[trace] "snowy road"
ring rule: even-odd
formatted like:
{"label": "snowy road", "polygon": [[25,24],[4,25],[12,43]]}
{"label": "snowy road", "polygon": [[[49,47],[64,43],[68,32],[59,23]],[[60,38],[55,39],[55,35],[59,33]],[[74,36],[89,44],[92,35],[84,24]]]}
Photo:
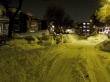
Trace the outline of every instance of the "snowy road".
{"label": "snowy road", "polygon": [[[92,36],[88,39],[76,39],[71,35],[64,35],[69,39],[66,44],[62,42],[61,43],[49,46],[45,46],[36,44],[36,42],[34,43],[28,44],[27,41],[23,40],[15,40],[11,42],[11,41],[5,45],[0,47],[0,82],[110,82],[110,40],[109,40],[104,36],[97,36],[97,38]],[[101,51],[99,48],[99,47],[103,50],[108,51],[108,52]],[[65,41],[66,42],[65,37],[64,39]],[[104,44],[103,42],[104,40]]]}
{"label": "snowy road", "polygon": [[[105,65],[107,64],[105,63],[102,64],[102,60],[100,60],[100,56],[98,55],[103,54],[105,53],[102,52],[94,49],[96,48],[89,46],[78,45],[80,46],[68,45],[67,45],[65,49],[61,51],[57,52],[57,54],[53,53],[46,55],[46,57],[48,57],[50,64],[47,66],[46,67],[47,71],[41,76],[43,77],[40,77],[39,81],[44,82],[110,82],[110,76],[107,70]],[[43,68],[42,71],[44,70]],[[45,62],[44,60],[43,62]]]}

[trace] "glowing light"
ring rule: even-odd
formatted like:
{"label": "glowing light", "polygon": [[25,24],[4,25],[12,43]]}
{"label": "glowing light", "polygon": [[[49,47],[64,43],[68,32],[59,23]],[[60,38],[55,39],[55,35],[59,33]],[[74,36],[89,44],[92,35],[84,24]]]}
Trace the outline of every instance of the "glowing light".
{"label": "glowing light", "polygon": [[90,31],[88,28],[87,31]]}
{"label": "glowing light", "polygon": [[36,32],[33,30],[29,31],[32,32]]}
{"label": "glowing light", "polygon": [[86,23],[83,23],[83,25],[86,25]]}
{"label": "glowing light", "polygon": [[83,28],[86,28],[86,26],[83,26]]}
{"label": "glowing light", "polygon": [[86,31],[84,28],[83,31]]}
{"label": "glowing light", "polygon": [[88,26],[90,23],[87,23]]}
{"label": "glowing light", "polygon": [[56,26],[52,25],[52,29],[53,28]]}

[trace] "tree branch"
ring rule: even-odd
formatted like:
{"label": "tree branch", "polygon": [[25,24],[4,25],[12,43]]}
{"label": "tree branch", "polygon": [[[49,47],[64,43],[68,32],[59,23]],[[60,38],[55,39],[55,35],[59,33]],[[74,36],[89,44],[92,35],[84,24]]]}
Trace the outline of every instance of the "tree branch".
{"label": "tree branch", "polygon": [[19,11],[22,5],[23,1],[24,0],[19,0],[19,4],[15,13],[14,14],[14,18],[15,18]]}

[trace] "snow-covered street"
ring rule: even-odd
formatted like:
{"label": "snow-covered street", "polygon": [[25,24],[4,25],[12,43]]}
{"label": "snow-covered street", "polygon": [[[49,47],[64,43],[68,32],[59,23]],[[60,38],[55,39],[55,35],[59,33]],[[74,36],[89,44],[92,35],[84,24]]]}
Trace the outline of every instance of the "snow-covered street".
{"label": "snow-covered street", "polygon": [[[1,69],[0,76],[0,81],[3,82],[110,82],[110,52],[106,52],[101,50],[97,46],[98,43],[96,43],[90,42],[93,40],[78,40],[76,41],[72,39],[73,42],[69,43],[65,43],[57,44],[51,46],[47,46],[43,47],[39,46],[39,48],[32,48],[28,49],[22,48],[21,47],[17,45],[16,46],[10,45],[12,46],[7,45],[0,48],[0,71]],[[27,48],[30,46],[24,46]],[[73,37],[71,36],[70,36],[71,38]],[[106,46],[107,45],[103,46],[106,47]]]}
{"label": "snow-covered street", "polygon": [[[109,56],[110,58],[109,53],[107,53],[100,51],[96,50],[94,47],[88,46],[84,47],[86,46],[77,46],[71,45],[71,48],[70,45],[67,45],[67,48],[66,48],[61,51],[57,52],[57,54],[52,53],[45,57],[48,57],[49,65],[45,67],[49,69],[47,70],[45,69],[45,71],[44,70],[44,69],[42,69],[45,73],[42,76],[40,80],[42,82],[110,82],[110,75],[108,70],[107,69],[107,65],[109,62],[107,60],[109,59],[110,62],[110,60],[109,58],[108,58]],[[44,62],[46,61],[41,61]],[[42,63],[41,64],[42,66]]]}

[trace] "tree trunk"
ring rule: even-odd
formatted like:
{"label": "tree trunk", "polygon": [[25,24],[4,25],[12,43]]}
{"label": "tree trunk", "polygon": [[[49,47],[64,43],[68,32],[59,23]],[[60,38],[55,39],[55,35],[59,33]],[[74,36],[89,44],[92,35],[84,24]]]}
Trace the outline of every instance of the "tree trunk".
{"label": "tree trunk", "polygon": [[12,38],[12,33],[14,26],[14,20],[12,19],[10,19],[9,23],[8,36],[10,38]]}

